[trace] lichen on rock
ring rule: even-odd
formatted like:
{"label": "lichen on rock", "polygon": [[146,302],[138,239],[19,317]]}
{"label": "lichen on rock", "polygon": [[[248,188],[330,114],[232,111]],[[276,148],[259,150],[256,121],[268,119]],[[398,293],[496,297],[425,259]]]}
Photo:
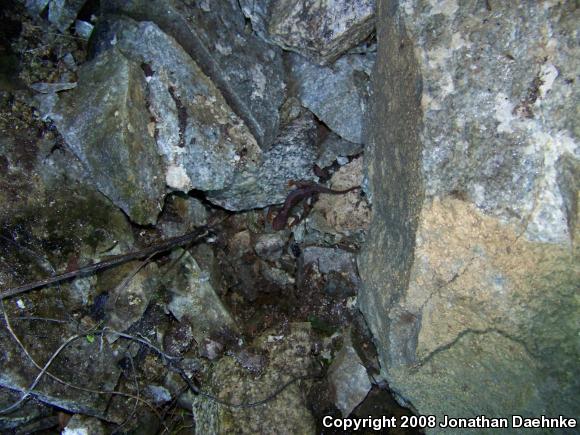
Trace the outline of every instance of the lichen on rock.
{"label": "lichen on rock", "polygon": [[255,31],[266,40],[274,43],[285,49],[299,53],[321,64],[329,64],[370,35],[374,27],[375,0],[337,0],[331,1],[265,0],[257,2],[246,0],[241,0],[240,3],[245,14],[251,21]]}
{"label": "lichen on rock", "polygon": [[149,117],[145,99],[145,77],[139,65],[129,60],[119,51],[115,49],[103,53],[93,60],[83,65],[79,72],[79,86],[61,97],[50,115],[69,146],[94,180],[99,189],[138,224],[154,224],[161,209],[160,202],[164,192],[163,168],[155,142],[146,129]]}
{"label": "lichen on rock", "polygon": [[420,414],[460,416],[522,414],[578,415],[578,365],[578,304],[577,187],[578,135],[573,126],[578,92],[569,79],[578,69],[578,47],[573,43],[578,12],[571,4],[551,2],[513,5],[508,3],[405,0],[399,3],[385,0],[378,3],[378,49],[369,122],[369,143],[365,157],[373,203],[373,219],[368,240],[360,262],[363,285],[358,301],[376,340],[384,376],[401,400],[411,403]]}

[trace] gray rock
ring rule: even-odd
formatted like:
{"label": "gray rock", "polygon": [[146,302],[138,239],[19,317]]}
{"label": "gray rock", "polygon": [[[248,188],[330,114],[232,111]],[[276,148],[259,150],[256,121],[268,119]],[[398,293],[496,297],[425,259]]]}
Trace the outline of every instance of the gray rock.
{"label": "gray rock", "polygon": [[210,360],[214,360],[221,356],[223,352],[224,348],[223,344],[214,340],[207,338],[201,343],[201,347],[200,354],[201,356]]}
{"label": "gray rock", "polygon": [[239,0],[240,6],[245,17],[250,19],[252,26],[252,30],[264,40],[269,41],[268,28],[268,24],[273,6],[273,0],[262,0],[258,1],[252,0]]}
{"label": "gray rock", "polygon": [[[155,125],[157,142],[167,164],[166,182],[171,188],[187,191],[193,188],[208,191],[208,198],[213,202],[228,209],[237,210],[261,207],[283,200],[288,190],[287,181],[312,178],[311,170],[315,157],[316,125],[312,116],[305,115],[288,126],[270,149],[262,154],[243,124],[230,110],[218,91],[174,41],[162,32],[152,23],[137,23],[128,19],[109,21],[108,32],[100,32],[100,41],[115,41],[115,46],[137,61],[147,63],[151,70],[148,77],[149,107],[157,121]],[[212,113],[207,110],[209,104],[212,108]],[[164,56],[157,56],[162,51]]]}
{"label": "gray rock", "polygon": [[231,247],[230,254],[236,261],[240,260],[243,256],[252,251],[251,239],[252,235],[249,230],[244,230],[234,234],[231,238]]}
{"label": "gray rock", "polygon": [[260,257],[265,260],[274,261],[278,259],[282,256],[284,245],[285,247],[286,242],[279,233],[274,233],[272,234],[264,234],[259,236],[256,242],[254,247],[256,254]]}
{"label": "gray rock", "polygon": [[90,36],[91,36],[94,29],[94,25],[86,21],[80,20],[76,20],[75,23],[75,33],[79,36],[84,39],[89,40]]}
{"label": "gray rock", "polygon": [[93,417],[76,414],[75,413],[69,421],[67,425],[62,432],[62,435],[105,435],[107,432],[103,423],[103,422]]}
{"label": "gray rock", "polygon": [[46,122],[50,122],[51,116],[58,101],[59,97],[57,93],[48,93],[46,94],[42,93],[38,93],[34,95],[34,104],[38,111],[42,120]]}
{"label": "gray rock", "polygon": [[147,392],[150,397],[155,404],[162,404],[168,402],[173,398],[169,390],[162,386],[156,385],[147,385]]}
{"label": "gray rock", "polygon": [[65,32],[75,20],[79,12],[85,4],[86,0],[51,0],[49,6],[48,21],[52,24],[61,32]]}
{"label": "gray rock", "polygon": [[334,403],[340,410],[343,417],[347,417],[366,397],[372,386],[367,373],[366,369],[356,351],[348,340],[333,361],[329,369],[328,376],[330,390]]}
{"label": "gray rock", "polygon": [[71,294],[70,298],[74,305],[78,306],[89,305],[94,286],[97,280],[97,276],[88,276],[86,277],[75,278],[71,283]]}
{"label": "gray rock", "polygon": [[79,71],[79,86],[61,97],[50,116],[54,121],[70,148],[81,161],[101,192],[105,194],[135,222],[141,224],[148,224],[156,222],[164,189],[161,163],[155,142],[147,130],[150,115],[145,105],[145,77],[139,66],[130,61],[117,50],[110,50],[82,67]]}
{"label": "gray rock", "polygon": [[292,275],[281,269],[276,267],[273,267],[268,264],[264,262],[260,262],[260,272],[263,277],[268,281],[282,288],[286,287],[290,287],[295,284],[295,279]]}
{"label": "gray rock", "polygon": [[172,326],[166,333],[163,340],[164,346],[164,350],[171,355],[180,355],[188,351],[193,342],[193,331],[191,325],[185,322],[181,322]]}
{"label": "gray rock", "polygon": [[266,356],[258,352],[250,351],[246,349],[243,349],[234,353],[233,352],[233,357],[240,366],[246,370],[256,375],[258,375],[262,373],[268,361]]}
{"label": "gray rock", "polygon": [[191,324],[195,341],[199,343],[210,336],[226,329],[235,330],[235,325],[230,314],[220,300],[210,283],[210,278],[208,273],[200,269],[197,263],[190,254],[181,250],[174,250],[172,257],[178,263],[166,274],[166,285],[172,296],[171,300],[168,305],[168,309],[178,321],[186,321]]}
{"label": "gray rock", "polygon": [[28,11],[32,16],[39,15],[45,10],[50,0],[26,0],[26,1],[25,5]]}
{"label": "gray rock", "polygon": [[578,257],[578,153],[577,105],[579,88],[572,83],[580,68],[580,53],[576,42],[579,11],[572,4],[559,2],[514,4],[502,2],[432,2],[412,0],[398,8],[390,1],[379,1],[378,53],[370,114],[367,168],[373,199],[373,221],[360,264],[364,285],[358,300],[376,342],[383,374],[396,394],[423,415],[451,416],[560,415],[572,416],[580,414],[579,348]]}
{"label": "gray rock", "polygon": [[[324,217],[324,223],[322,227],[319,222],[313,222],[313,229],[342,234],[349,238],[352,242],[364,234],[370,223],[370,208],[366,199],[362,197],[360,189],[354,191],[337,195],[321,195],[314,205],[312,212],[312,218],[318,214]],[[363,185],[363,157],[357,157],[337,170],[331,177],[330,186],[335,190],[343,190]],[[345,239],[342,245],[347,247],[349,243]]]}
{"label": "gray rock", "polygon": [[72,53],[71,54],[70,52],[65,54],[62,58],[63,61],[66,66],[69,70],[74,72],[78,70],[78,66],[74,57]]}
{"label": "gray rock", "polygon": [[303,115],[284,128],[282,132],[270,149],[264,152],[262,165],[247,168],[244,172],[237,173],[231,184],[224,190],[207,192],[207,198],[212,202],[230,210],[240,210],[265,207],[271,204],[283,202],[291,188],[288,182],[299,180],[311,180],[315,178],[312,170],[316,157],[316,148],[317,126],[313,116],[308,113]]}
{"label": "gray rock", "polygon": [[360,154],[363,150],[362,144],[350,142],[333,133],[330,133],[320,146],[321,149],[321,153],[316,162],[316,163],[320,168],[324,168],[330,166],[336,161],[342,166],[348,162],[347,158],[345,163],[345,158]]}
{"label": "gray rock", "polygon": [[370,35],[374,27],[374,14],[375,4],[374,0],[326,0],[322,1],[310,0],[281,0],[277,1],[267,0],[254,1],[248,0],[240,0],[240,4],[245,15],[251,20],[254,30],[261,36],[285,49],[297,52],[319,63],[329,63],[335,60],[342,54],[358,44]]}
{"label": "gray rock", "polygon": [[[184,392],[183,389],[183,378],[177,372],[168,370],[165,375],[163,381],[163,385],[175,399],[177,406],[184,409],[188,410],[192,409],[192,403],[197,394],[195,394],[189,389]],[[186,375],[191,377],[198,373],[205,371],[211,367],[211,363],[195,359],[196,360],[185,358],[180,360],[180,365],[183,369]]]}
{"label": "gray rock", "polygon": [[48,83],[40,82],[38,83],[34,83],[29,86],[37,92],[46,94],[50,93],[54,93],[66,90],[74,89],[78,84],[74,82],[68,83]]}
{"label": "gray rock", "polygon": [[195,228],[207,224],[208,213],[202,202],[195,198],[177,195],[167,195],[163,213],[160,218],[157,226],[161,229],[165,237],[175,237],[191,231]]}
{"label": "gray rock", "polygon": [[363,121],[367,105],[368,95],[369,75],[374,63],[374,54],[367,55],[348,55],[341,58],[331,67],[319,66],[309,62],[306,58],[296,55],[291,55],[291,66],[292,74],[297,84],[297,91],[302,104],[310,110],[333,131],[348,141],[356,143],[363,143]]}
{"label": "gray rock", "polygon": [[307,266],[315,266],[314,273],[320,273],[324,276],[325,282],[325,291],[332,296],[343,298],[357,294],[360,282],[356,264],[356,258],[354,254],[337,248],[328,248],[315,246],[311,246],[304,249],[302,255],[299,259],[299,269],[298,273],[301,281],[305,279],[305,274],[312,273]]}
{"label": "gray rock", "polygon": [[101,30],[97,37],[102,51],[107,52],[114,46],[135,62],[145,64],[147,99],[152,120],[149,127],[156,139],[157,145],[166,165],[165,182],[170,188],[186,192],[192,189],[214,190],[226,187],[236,172],[260,160],[261,151],[242,120],[233,113],[218,89],[174,39],[167,35],[151,22],[137,22],[126,18],[109,20],[105,31]]}
{"label": "gray rock", "polygon": [[167,166],[164,182],[171,188],[183,191],[197,189],[206,191],[209,200],[229,210],[240,210],[263,207],[276,202],[282,202],[287,194],[289,180],[313,179],[312,167],[316,157],[317,126],[312,115],[304,114],[286,126],[271,148],[262,152],[243,123],[231,110],[213,84],[175,41],[150,22],[138,23],[130,19],[110,18],[96,36],[98,51],[111,51],[111,44],[135,62],[146,64],[148,107],[154,120],[148,126],[153,133]]}
{"label": "gray rock", "polygon": [[304,110],[299,99],[293,96],[288,98],[280,108],[280,112],[281,120],[283,125],[287,125],[289,124],[298,118],[303,114]]}
{"label": "gray rock", "polygon": [[280,51],[264,42],[253,34],[246,31],[244,17],[236,0],[226,0],[214,3],[166,1],[162,2],[152,2],[145,0],[108,0],[103,2],[104,10],[116,13],[122,13],[139,20],[154,22],[166,33],[175,39],[187,52],[218,87],[231,107],[244,121],[262,147],[267,148],[277,135],[279,119],[278,110],[284,99],[285,94],[284,73]]}

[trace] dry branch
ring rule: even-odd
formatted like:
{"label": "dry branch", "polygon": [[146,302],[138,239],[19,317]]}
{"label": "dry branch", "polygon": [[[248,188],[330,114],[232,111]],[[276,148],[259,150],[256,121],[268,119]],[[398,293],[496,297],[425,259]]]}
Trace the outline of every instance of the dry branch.
{"label": "dry branch", "polygon": [[207,226],[203,226],[187,234],[166,240],[150,247],[137,251],[112,257],[101,262],[93,264],[68,272],[21,286],[8,289],[0,293],[0,300],[2,300],[35,289],[67,280],[80,276],[88,275],[131,261],[154,255],[188,243],[201,240],[210,234],[210,228]]}

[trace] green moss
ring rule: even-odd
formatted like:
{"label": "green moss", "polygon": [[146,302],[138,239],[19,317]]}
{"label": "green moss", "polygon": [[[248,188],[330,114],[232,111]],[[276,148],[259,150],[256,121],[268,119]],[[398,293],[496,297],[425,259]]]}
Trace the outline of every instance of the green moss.
{"label": "green moss", "polygon": [[[57,269],[62,269],[71,259],[98,254],[113,246],[116,240],[126,240],[131,231],[123,214],[119,211],[100,193],[81,188],[70,190],[61,186],[59,191],[49,193],[46,197],[31,201],[21,206],[17,204],[8,204],[14,210],[0,224],[5,233],[17,238],[20,244],[47,256],[48,261]],[[12,259],[20,263],[26,263],[30,266],[30,254],[14,253]],[[25,267],[28,272],[33,272],[30,267]],[[12,250],[17,250],[13,245]]]}

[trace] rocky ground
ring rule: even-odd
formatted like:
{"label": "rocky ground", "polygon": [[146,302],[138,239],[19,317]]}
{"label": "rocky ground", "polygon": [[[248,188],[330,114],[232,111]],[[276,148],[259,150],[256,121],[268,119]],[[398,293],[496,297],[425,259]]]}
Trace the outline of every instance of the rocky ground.
{"label": "rocky ground", "polygon": [[580,182],[578,5],[575,1],[511,2],[468,0],[200,0],[5,0],[0,4],[0,390],[0,430],[4,433],[339,433],[322,425],[322,416],[492,416],[579,416],[580,252],[578,248]]}
{"label": "rocky ground", "polygon": [[[370,73],[375,60],[374,1],[338,2],[337,9],[326,10],[323,2],[303,2],[302,10],[291,9],[293,2],[171,1],[158,2],[13,0],[3,3],[0,20],[0,280],[2,291],[108,260],[197,231],[188,241],[94,273],[81,273],[71,279],[2,298],[0,374],[0,428],[7,433],[124,433],[333,433],[321,427],[322,415],[378,416],[411,413],[395,402],[379,374],[377,353],[357,305],[360,282],[356,259],[369,227],[371,205],[365,195],[363,121],[367,105]],[[312,183],[341,191],[358,185],[362,188],[340,194],[317,193]],[[304,193],[293,203],[283,203],[294,190]]]}

